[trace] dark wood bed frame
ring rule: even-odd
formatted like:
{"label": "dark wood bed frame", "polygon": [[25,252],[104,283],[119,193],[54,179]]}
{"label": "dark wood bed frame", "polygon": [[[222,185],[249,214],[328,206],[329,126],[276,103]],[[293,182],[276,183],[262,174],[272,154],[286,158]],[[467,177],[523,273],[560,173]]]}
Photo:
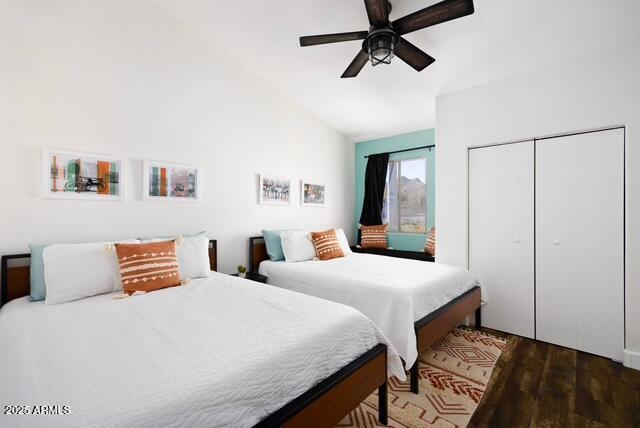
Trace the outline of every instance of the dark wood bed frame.
{"label": "dark wood bed frame", "polygon": [[[365,400],[372,392],[378,389],[378,418],[380,423],[384,425],[388,424],[387,348],[385,344],[378,344],[333,374],[271,414],[259,422],[255,427],[333,427],[352,410]],[[9,261],[30,259],[30,253],[7,255],[1,257],[0,307],[10,301],[30,294],[30,266],[9,266]],[[217,271],[217,240],[209,240],[209,258],[211,270]]]}
{"label": "dark wood bed frame", "polygon": [[[481,323],[481,295],[479,285],[474,287],[421,319],[414,323],[417,344],[418,358],[410,370],[410,388],[413,393],[419,393],[419,355],[434,343],[460,324],[470,315],[475,314],[475,326],[480,329]],[[259,236],[249,237],[249,249],[250,271],[257,272],[261,262],[269,259],[263,237]]]}

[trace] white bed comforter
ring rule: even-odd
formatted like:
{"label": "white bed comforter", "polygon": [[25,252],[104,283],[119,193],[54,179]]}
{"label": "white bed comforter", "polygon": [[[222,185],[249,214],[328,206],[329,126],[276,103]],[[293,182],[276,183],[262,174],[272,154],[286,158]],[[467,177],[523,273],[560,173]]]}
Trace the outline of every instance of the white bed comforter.
{"label": "white bed comforter", "polygon": [[[7,304],[0,312],[0,402],[1,406],[24,405],[33,410],[34,405],[69,406],[67,415],[0,415],[0,426],[120,427],[197,426],[251,426],[376,345],[387,341],[364,315],[349,307],[213,272],[211,277],[195,281],[190,285],[162,290],[121,300],[114,300],[110,294],[58,305],[45,305],[21,299]],[[394,350],[389,347],[389,366],[392,373],[401,373],[401,363]]]}
{"label": "white bed comforter", "polygon": [[388,339],[404,360],[408,370],[417,359],[417,346],[414,328],[414,322],[422,318],[478,284],[477,279],[468,271],[455,266],[368,254],[355,253],[347,256],[326,261],[312,261],[293,263],[264,261],[259,266],[260,273],[267,276],[269,284],[337,302],[356,308],[372,320]]}

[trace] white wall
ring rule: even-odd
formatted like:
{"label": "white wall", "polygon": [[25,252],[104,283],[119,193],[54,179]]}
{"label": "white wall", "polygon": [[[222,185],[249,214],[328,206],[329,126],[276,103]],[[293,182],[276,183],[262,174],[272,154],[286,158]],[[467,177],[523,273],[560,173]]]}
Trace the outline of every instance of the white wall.
{"label": "white wall", "polygon": [[[491,83],[439,96],[436,103],[438,152],[437,157],[437,199],[438,261],[467,266],[467,147],[519,140],[532,137],[618,125],[626,125],[626,306],[626,349],[636,352],[634,365],[640,369],[640,323],[640,225],[638,221],[640,217],[640,41],[593,55]],[[598,263],[598,254],[593,254],[593,262]]]}
{"label": "white wall", "polygon": [[[295,227],[324,228],[337,225],[353,235],[354,173],[353,147],[345,138],[230,59],[150,1],[108,0],[98,1],[0,0],[0,254],[23,252],[31,242],[80,241],[203,231],[218,239],[220,271],[233,272],[238,263],[247,263],[247,237],[265,228]],[[125,158],[128,176],[123,184],[128,197],[124,202],[47,200],[40,199],[40,147],[45,147],[109,154]],[[141,202],[142,158],[200,165],[205,173],[203,200],[199,205]],[[292,207],[258,206],[255,174],[261,172],[286,175],[296,179]],[[328,205],[325,209],[299,207],[299,178],[303,177],[327,181]]]}

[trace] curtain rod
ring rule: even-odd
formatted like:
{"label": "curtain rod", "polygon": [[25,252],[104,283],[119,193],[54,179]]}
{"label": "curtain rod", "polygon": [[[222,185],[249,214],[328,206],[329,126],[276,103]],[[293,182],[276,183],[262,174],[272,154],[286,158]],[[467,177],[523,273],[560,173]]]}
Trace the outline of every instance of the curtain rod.
{"label": "curtain rod", "polygon": [[[430,149],[436,146],[434,145],[425,145],[427,146],[422,146],[418,147],[405,149],[395,151],[387,152],[390,154],[398,153],[416,150],[423,149]],[[364,158],[367,158],[371,155],[365,155]]]}

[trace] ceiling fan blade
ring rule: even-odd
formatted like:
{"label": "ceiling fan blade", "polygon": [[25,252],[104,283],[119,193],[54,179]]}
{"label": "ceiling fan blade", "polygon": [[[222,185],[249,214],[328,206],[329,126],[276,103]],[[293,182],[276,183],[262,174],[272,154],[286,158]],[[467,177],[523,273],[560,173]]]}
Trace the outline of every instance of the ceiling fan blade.
{"label": "ceiling fan blade", "polygon": [[365,0],[365,5],[367,12],[369,21],[372,26],[376,27],[380,27],[387,26],[389,21],[388,19],[389,15],[389,4],[388,0]]}
{"label": "ceiling fan blade", "polygon": [[356,77],[362,69],[368,60],[368,54],[364,50],[360,50],[358,54],[347,68],[343,74],[342,74],[341,78],[347,78]]}
{"label": "ceiling fan blade", "polygon": [[435,59],[403,38],[400,38],[400,43],[394,48],[394,54],[416,70],[421,71],[435,61]]}
{"label": "ceiling fan blade", "polygon": [[307,46],[340,42],[358,40],[362,40],[366,38],[369,32],[365,31],[358,31],[356,32],[352,32],[340,33],[321,35],[307,36],[303,36],[299,38],[300,42],[300,46],[304,47]]}
{"label": "ceiling fan blade", "polygon": [[436,4],[408,15],[393,22],[393,29],[399,34],[405,34],[431,26],[462,17],[472,14],[474,10],[473,0],[445,0]]}

